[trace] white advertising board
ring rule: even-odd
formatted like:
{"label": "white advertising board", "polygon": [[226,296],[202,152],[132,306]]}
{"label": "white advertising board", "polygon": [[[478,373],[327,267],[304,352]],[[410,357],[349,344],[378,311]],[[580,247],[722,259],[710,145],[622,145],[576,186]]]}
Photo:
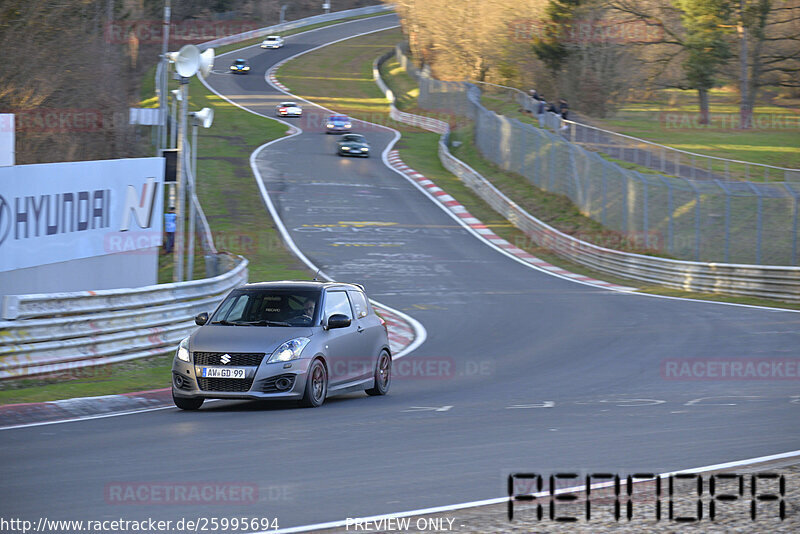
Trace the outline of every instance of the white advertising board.
{"label": "white advertising board", "polygon": [[0,167],[7,166],[13,166],[15,163],[15,118],[14,114],[6,114],[0,113]]}
{"label": "white advertising board", "polygon": [[117,253],[131,253],[160,246],[162,241],[163,215],[163,187],[164,159],[155,157],[147,158],[73,162],[0,167],[0,272]]}

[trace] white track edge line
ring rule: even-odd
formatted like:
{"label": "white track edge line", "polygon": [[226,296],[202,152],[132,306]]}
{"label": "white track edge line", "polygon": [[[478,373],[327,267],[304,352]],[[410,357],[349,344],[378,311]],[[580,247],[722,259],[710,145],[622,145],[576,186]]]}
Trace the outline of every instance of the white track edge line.
{"label": "white track edge line", "polygon": [[[458,510],[468,508],[507,503],[509,500],[509,496],[428,508],[359,518],[354,518],[275,530],[253,532],[249,534],[288,534],[343,527],[350,525],[357,521],[366,522],[371,522],[394,518],[433,514]],[[681,473],[690,474],[726,469],[790,458],[800,457],[800,449],[783,453],[705,466],[684,470],[657,474],[661,477],[667,477]],[[562,488],[555,492],[559,494],[583,491],[586,486],[577,486],[569,488]],[[611,483],[606,482],[590,486],[594,488],[608,487]]]}

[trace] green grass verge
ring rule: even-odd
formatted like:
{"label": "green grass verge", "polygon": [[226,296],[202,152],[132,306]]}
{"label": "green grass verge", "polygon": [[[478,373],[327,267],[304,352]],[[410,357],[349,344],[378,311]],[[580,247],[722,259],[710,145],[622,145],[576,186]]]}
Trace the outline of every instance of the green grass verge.
{"label": "green grass verge", "polygon": [[[738,121],[738,92],[727,88],[711,90],[709,95],[712,124],[708,126],[697,125],[698,111],[696,92],[670,89],[655,92],[648,100],[629,102],[620,107],[612,118],[592,120],[596,125],[629,135],[692,152],[733,159],[790,168],[800,168],[800,118],[795,101],[794,108],[783,105],[775,105],[768,91],[763,91],[761,100],[754,109],[755,129],[742,130],[735,127]],[[762,179],[756,175],[750,179]]]}
{"label": "green grass verge", "polygon": [[[398,30],[382,32],[332,45],[303,56],[284,65],[278,72],[278,78],[297,94],[342,112],[350,113],[401,130],[402,136],[396,147],[406,163],[436,183],[503,238],[547,261],[571,271],[622,285],[639,287],[641,291],[663,295],[745,304],[800,309],[800,305],[764,299],[699,294],[640,284],[594,271],[565,260],[532,244],[526,235],[508,222],[441,165],[437,152],[438,135],[397,123],[388,118],[388,106],[372,79],[372,61],[392,47],[401,37]],[[464,142],[456,151],[459,157],[487,176],[516,202],[529,207],[536,216],[545,218],[549,224],[576,233],[607,232],[594,221],[581,215],[568,199],[537,190],[518,176],[500,171],[494,165],[480,157],[471,140],[469,125],[461,125],[453,132],[454,139]],[[397,97],[404,111],[416,112],[416,84],[395,62],[389,61],[383,67],[382,76]],[[335,78],[325,78],[326,65],[339,75]]]}
{"label": "green grass verge", "polygon": [[[588,122],[594,126],[693,153],[741,161],[794,169],[800,169],[800,114],[797,109],[768,104],[758,105],[754,111],[755,129],[744,130],[734,127],[738,118],[738,106],[735,93],[724,90],[713,90],[710,95],[712,119],[711,126],[698,125],[697,105],[689,91],[665,90],[656,93],[652,100],[645,102],[634,102],[623,105],[613,117],[604,119],[593,118]],[[772,170],[765,175],[763,169],[739,164],[704,160],[698,160],[695,165],[706,170],[711,166],[711,170],[723,177],[729,172],[732,178],[754,181],[784,181],[783,173]],[[520,109],[517,103],[505,93],[493,88],[482,86],[482,103],[487,109],[538,127],[538,120]],[[625,168],[650,173],[656,172],[645,167],[603,156]],[[688,156],[682,156],[682,164],[693,165]]]}
{"label": "green grass verge", "polygon": [[0,393],[0,405],[8,404],[40,402],[79,397],[106,395],[169,387],[172,356],[166,355],[135,361],[83,369],[75,369],[54,375],[46,379],[39,378],[4,381]]}

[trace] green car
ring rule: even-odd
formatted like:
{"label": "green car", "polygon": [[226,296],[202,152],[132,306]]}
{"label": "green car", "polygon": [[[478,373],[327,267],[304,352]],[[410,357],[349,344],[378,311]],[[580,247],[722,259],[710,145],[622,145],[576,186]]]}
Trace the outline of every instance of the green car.
{"label": "green car", "polygon": [[345,134],[338,142],[338,150],[337,152],[339,156],[356,156],[369,157],[369,153],[370,147],[363,135],[357,134]]}

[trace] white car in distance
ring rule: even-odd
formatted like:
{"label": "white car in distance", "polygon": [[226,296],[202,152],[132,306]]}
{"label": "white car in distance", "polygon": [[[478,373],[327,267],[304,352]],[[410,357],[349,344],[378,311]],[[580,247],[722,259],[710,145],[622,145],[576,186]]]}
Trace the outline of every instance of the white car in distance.
{"label": "white car in distance", "polygon": [[284,46],[284,41],[282,37],[273,35],[274,36],[267,36],[261,43],[260,47],[264,49],[276,49],[280,48]]}
{"label": "white car in distance", "polygon": [[282,102],[276,106],[276,115],[280,117],[300,117],[302,114],[302,109],[299,105],[294,102],[286,101],[288,102]]}

